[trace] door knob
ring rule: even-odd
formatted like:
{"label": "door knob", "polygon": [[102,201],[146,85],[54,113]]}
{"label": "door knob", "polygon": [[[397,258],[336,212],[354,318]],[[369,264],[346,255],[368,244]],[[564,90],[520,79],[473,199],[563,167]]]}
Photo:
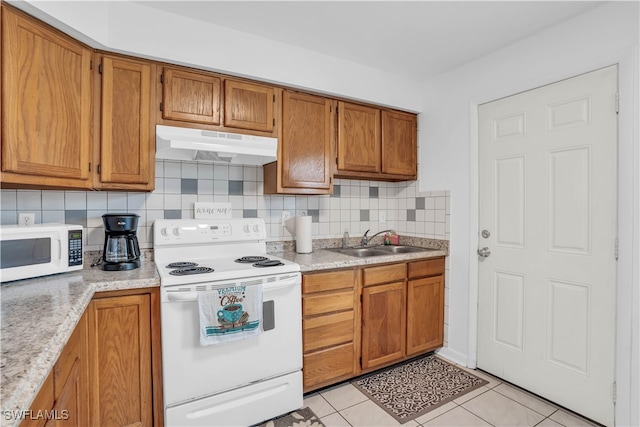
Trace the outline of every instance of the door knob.
{"label": "door knob", "polygon": [[482,248],[477,250],[478,255],[485,258],[490,256],[491,254],[491,253],[488,247],[484,247]]}

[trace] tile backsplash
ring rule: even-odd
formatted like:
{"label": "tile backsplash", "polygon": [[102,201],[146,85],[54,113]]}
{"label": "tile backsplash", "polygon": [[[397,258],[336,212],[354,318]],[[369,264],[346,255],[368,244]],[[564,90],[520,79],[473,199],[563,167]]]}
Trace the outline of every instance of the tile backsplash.
{"label": "tile backsplash", "polygon": [[232,204],[233,217],[262,217],[266,221],[269,241],[293,240],[293,236],[281,225],[282,211],[289,211],[292,216],[306,214],[312,216],[312,232],[314,238],[340,238],[346,228],[352,236],[360,236],[369,228],[371,234],[384,229],[394,229],[400,234],[437,239],[449,240],[450,198],[448,191],[419,193],[416,181],[395,183],[385,182],[338,179],[334,181],[334,194],[322,196],[264,195],[262,167],[158,160],[156,164],[156,189],[150,193],[124,192],[31,190],[2,190],[0,201],[0,224],[17,224],[19,212],[35,212],[35,223],[60,222],[83,225],[87,230],[86,250],[101,250],[104,239],[102,214],[126,212],[140,215],[138,235],[141,248],[153,248],[152,229],[154,220],[166,218],[193,218],[193,203],[198,202],[224,202]]}

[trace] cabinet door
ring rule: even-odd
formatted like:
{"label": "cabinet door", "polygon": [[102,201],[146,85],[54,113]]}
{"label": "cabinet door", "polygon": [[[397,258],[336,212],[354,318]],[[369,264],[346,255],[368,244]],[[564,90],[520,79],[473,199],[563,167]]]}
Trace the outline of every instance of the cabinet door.
{"label": "cabinet door", "polygon": [[373,172],[377,173],[381,171],[381,146],[380,123],[380,110],[376,108],[343,102],[338,102],[338,134],[337,147],[338,163],[337,167],[338,171],[366,172]]}
{"label": "cabinet door", "polygon": [[92,77],[91,66],[92,50],[41,23],[26,17],[2,4],[2,162],[0,178],[3,187],[72,188],[86,189],[91,188],[91,176],[89,170],[91,158],[91,121]]}
{"label": "cabinet door", "polygon": [[221,87],[221,79],[217,76],[205,73],[200,73],[177,69],[166,66],[163,70],[163,88],[162,115],[163,119],[214,125],[220,125]]}
{"label": "cabinet door", "polygon": [[88,403],[83,393],[83,387],[81,371],[82,367],[82,361],[78,358],[75,360],[55,403],[54,410],[58,417],[55,424],[57,426],[89,426],[87,415],[88,408],[86,404]]}
{"label": "cabinet door", "polygon": [[224,126],[245,129],[268,132],[272,132],[275,125],[274,115],[275,91],[273,87],[232,80],[225,80],[224,85],[225,89],[224,106]]}
{"label": "cabinet door", "polygon": [[362,368],[366,369],[385,364],[404,357],[405,350],[406,315],[405,308],[405,282],[396,282],[388,284],[362,288]]}
{"label": "cabinet door", "polygon": [[91,363],[91,407],[93,424],[97,426],[114,425],[124,426],[128,425],[153,426],[151,334],[150,303],[150,294],[141,294],[94,299],[89,306],[89,356]]}
{"label": "cabinet door", "polygon": [[[30,407],[33,414],[36,414],[40,411],[50,411],[54,406],[55,396],[54,398],[53,375],[54,374],[50,373],[41,387]],[[47,424],[47,420],[43,416],[42,418],[34,416],[26,416],[20,424],[20,427],[42,427]]]}
{"label": "cabinet door", "polygon": [[[275,167],[274,163],[265,167],[265,192],[278,192],[308,194],[328,194],[332,191],[331,172],[331,101],[327,98],[288,91],[284,91],[282,105],[282,127],[280,139],[279,158],[277,165],[278,178],[269,167]],[[279,180],[279,185],[274,184],[274,180]]]}
{"label": "cabinet door", "polygon": [[435,349],[443,345],[444,309],[444,280],[442,275],[408,281],[407,304],[407,356]]}
{"label": "cabinet door", "polygon": [[416,115],[396,112],[382,110],[382,174],[388,174],[403,175],[415,177],[417,173],[417,120]]}
{"label": "cabinet door", "polygon": [[[54,409],[57,409],[61,419],[56,420],[56,425],[67,426],[89,426],[89,409],[90,405],[88,393],[89,387],[88,371],[89,367],[87,352],[87,315],[83,315],[76,326],[71,336],[62,351],[54,367],[53,373],[54,381],[54,389],[56,400]],[[61,411],[65,410],[66,414]]]}
{"label": "cabinet door", "polygon": [[101,114],[100,167],[98,171],[100,183],[95,186],[108,189],[152,190],[155,184],[154,170],[155,166],[155,133],[151,119],[151,89],[155,66],[150,62],[107,56],[103,56],[101,63]]}

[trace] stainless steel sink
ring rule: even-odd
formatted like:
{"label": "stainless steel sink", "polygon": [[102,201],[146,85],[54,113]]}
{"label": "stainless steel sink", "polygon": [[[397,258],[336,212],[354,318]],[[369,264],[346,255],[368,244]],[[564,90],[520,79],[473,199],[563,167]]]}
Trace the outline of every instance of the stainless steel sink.
{"label": "stainless steel sink", "polygon": [[377,246],[371,249],[379,251],[383,251],[386,253],[400,254],[407,253],[411,253],[432,251],[437,249],[424,248],[422,247],[406,246],[402,246],[388,245],[386,246]]}
{"label": "stainless steel sink", "polygon": [[350,256],[359,257],[386,256],[384,255],[425,252],[435,250],[433,249],[409,246],[399,246],[389,245],[387,246],[355,247],[353,248],[332,248],[327,250]]}
{"label": "stainless steel sink", "polygon": [[358,248],[345,248],[347,249],[339,248],[332,248],[327,250],[334,252],[340,253],[345,255],[357,257],[361,257],[382,256],[387,255],[390,253],[378,251],[372,248],[364,247]]}

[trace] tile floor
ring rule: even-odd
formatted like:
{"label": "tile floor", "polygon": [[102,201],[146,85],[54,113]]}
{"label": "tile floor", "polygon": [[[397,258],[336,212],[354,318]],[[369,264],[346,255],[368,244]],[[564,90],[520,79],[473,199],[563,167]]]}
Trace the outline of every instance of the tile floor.
{"label": "tile floor", "polygon": [[476,375],[487,380],[488,384],[465,395],[405,424],[400,424],[383,410],[348,382],[307,395],[304,400],[305,406],[309,406],[327,427],[349,426],[362,427],[395,426],[425,427],[430,426],[538,426],[542,427],[565,426],[591,426],[596,425],[556,406],[547,401],[531,395],[483,372],[471,371]]}

